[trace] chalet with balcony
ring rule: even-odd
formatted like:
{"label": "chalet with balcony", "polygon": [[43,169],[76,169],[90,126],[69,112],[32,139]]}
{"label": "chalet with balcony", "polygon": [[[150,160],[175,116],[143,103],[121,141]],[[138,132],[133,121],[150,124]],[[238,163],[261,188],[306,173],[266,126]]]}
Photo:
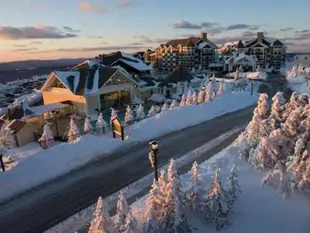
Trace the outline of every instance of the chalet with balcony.
{"label": "chalet with balcony", "polygon": [[207,70],[209,65],[215,60],[215,51],[217,47],[214,43],[207,38],[207,33],[201,33],[201,37],[191,37],[183,39],[177,39],[169,41],[165,44],[161,44],[160,46],[156,48],[154,53],[149,55],[149,58],[157,69],[167,71],[173,71],[181,63],[188,71],[192,71],[194,69]]}

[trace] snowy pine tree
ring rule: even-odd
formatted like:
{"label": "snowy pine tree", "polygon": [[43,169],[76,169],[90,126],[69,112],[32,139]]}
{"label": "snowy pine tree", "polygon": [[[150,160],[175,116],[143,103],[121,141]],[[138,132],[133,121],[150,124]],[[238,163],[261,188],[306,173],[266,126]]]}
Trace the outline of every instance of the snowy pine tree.
{"label": "snowy pine tree", "polygon": [[205,98],[205,100],[203,101],[207,102],[212,101],[214,97],[212,82],[209,82],[206,87]]}
{"label": "snowy pine tree", "polygon": [[155,110],[154,106],[150,106],[152,107],[149,109],[147,117],[151,117],[156,115],[157,114]]}
{"label": "snowy pine tree", "polygon": [[281,193],[285,194],[289,194],[289,189],[288,182],[286,179],[286,171],[285,166],[282,161],[278,161],[274,167],[274,168],[270,170],[262,180],[262,184],[265,185],[269,185],[274,187],[278,189]]}
{"label": "snowy pine tree", "polygon": [[224,81],[222,81],[224,80],[220,81],[219,88],[217,92],[217,95],[221,95],[224,94]]}
{"label": "snowy pine tree", "polygon": [[112,221],[108,212],[106,208],[105,209],[105,204],[102,198],[100,196],[97,202],[96,207],[94,214],[94,218],[91,222],[88,233],[113,233],[114,231],[113,221]]}
{"label": "snowy pine tree", "polygon": [[192,95],[192,99],[191,97],[192,101],[192,104],[195,104],[193,105],[197,104],[197,94],[195,90]]}
{"label": "snowy pine tree", "polygon": [[200,178],[199,171],[198,172],[199,167],[197,162],[194,162],[191,169],[192,177],[191,181],[190,188],[187,193],[187,196],[189,207],[190,205],[193,210],[203,211],[203,210],[202,206],[205,200],[206,191],[204,187],[203,183]]}
{"label": "snowy pine tree", "polygon": [[121,191],[119,195],[116,209],[115,226],[116,229],[121,230],[123,229],[121,228],[125,225],[126,221],[126,218],[129,211],[129,208],[126,200],[124,196],[124,193]]}
{"label": "snowy pine tree", "polygon": [[178,102],[175,100],[174,99],[170,105],[170,110],[174,108],[177,108],[178,106]]}
{"label": "snowy pine tree", "polygon": [[68,133],[68,142],[71,143],[75,141],[80,135],[80,131],[75,123],[74,119],[75,118],[71,117],[70,122],[70,127]]}
{"label": "snowy pine tree", "polygon": [[111,112],[110,121],[110,125],[112,125],[112,123],[113,119],[118,117],[118,116],[114,108],[110,108]]}
{"label": "snowy pine tree", "polygon": [[186,98],[184,94],[183,94],[180,102],[179,107],[186,105]]}
{"label": "snowy pine tree", "polygon": [[166,102],[165,102],[162,107],[161,110],[161,112],[165,112],[165,111],[169,110],[169,108]]}
{"label": "snowy pine tree", "polygon": [[42,143],[46,143],[45,144],[47,148],[51,147],[54,143],[54,136],[52,130],[50,129],[50,125],[46,122],[44,125],[43,129],[43,133],[40,139],[38,140]]}
{"label": "snowy pine tree", "polygon": [[288,103],[286,105],[285,111],[283,113],[283,120],[286,120],[289,115],[295,110],[299,107],[298,100],[298,94],[295,92],[293,92]]}
{"label": "snowy pine tree", "polygon": [[299,108],[297,108],[291,112],[286,119],[285,123],[282,123],[281,126],[286,136],[291,137],[289,138],[295,139],[300,130],[301,122],[301,109]]}
{"label": "snowy pine tree", "polygon": [[8,129],[7,129],[5,125],[2,125],[1,129],[0,130],[0,149],[1,147],[6,148],[11,148],[16,147],[16,141],[12,131]]}
{"label": "snowy pine tree", "polygon": [[139,233],[139,231],[137,225],[137,221],[135,217],[133,215],[131,209],[129,209],[125,220],[125,224],[121,227],[121,232],[126,233]]}
{"label": "snowy pine tree", "polygon": [[220,179],[220,171],[221,170],[217,169],[214,176],[213,182],[209,191],[207,204],[209,213],[207,217],[207,219],[211,221],[215,226],[216,230],[220,230],[230,224],[229,218],[230,208],[229,201],[227,198],[227,194],[226,194],[224,189],[222,186]]}
{"label": "snowy pine tree", "polygon": [[182,191],[182,187],[181,182],[176,169],[175,162],[172,158],[168,170],[168,183],[166,189],[166,198],[165,205],[163,208],[162,225],[162,229],[165,229],[165,232],[170,233],[178,232],[182,232],[186,233],[191,231],[190,227],[184,214],[182,208],[185,201],[184,195]]}
{"label": "snowy pine tree", "polygon": [[145,117],[144,108],[142,104],[140,104],[136,112],[136,120],[139,120],[137,121],[144,119]]}
{"label": "snowy pine tree", "polygon": [[305,190],[309,190],[310,188],[310,159],[308,158],[305,162],[306,169],[305,170],[302,175],[301,179],[298,184],[297,187],[299,191],[304,192]]}
{"label": "snowy pine tree", "polygon": [[107,122],[103,119],[103,117],[102,113],[100,113],[97,119],[96,124],[96,129],[99,134],[104,134],[105,130],[104,129],[108,126]]}
{"label": "snowy pine tree", "polygon": [[235,201],[241,194],[242,193],[238,180],[238,176],[236,166],[234,165],[230,172],[230,174],[227,181],[228,193],[231,199],[231,200]]}
{"label": "snowy pine tree", "polygon": [[128,105],[126,109],[125,118],[125,122],[127,125],[133,123],[134,121],[134,117],[131,109],[129,105]]}
{"label": "snowy pine tree", "polygon": [[192,95],[190,90],[189,89],[187,96],[185,104],[187,105],[191,105],[192,103]]}
{"label": "snowy pine tree", "polygon": [[283,92],[277,92],[276,95],[273,96],[272,101],[271,111],[270,115],[268,119],[269,123],[270,128],[271,126],[271,131],[279,128],[281,123],[283,122],[283,112],[285,108],[285,100],[283,94]]}
{"label": "snowy pine tree", "polygon": [[158,182],[155,181],[157,180],[154,180],[146,202],[145,214],[144,217],[145,217],[144,230],[145,233],[157,233],[159,229],[159,223],[161,218],[162,212],[162,207],[164,203],[162,203],[163,197],[159,187]]}
{"label": "snowy pine tree", "polygon": [[87,134],[91,132],[92,132],[93,129],[90,123],[90,119],[87,117],[85,118],[84,127],[84,133]]}
{"label": "snowy pine tree", "polygon": [[205,90],[201,89],[198,94],[198,96],[197,100],[198,104],[200,104],[204,102],[205,92]]}

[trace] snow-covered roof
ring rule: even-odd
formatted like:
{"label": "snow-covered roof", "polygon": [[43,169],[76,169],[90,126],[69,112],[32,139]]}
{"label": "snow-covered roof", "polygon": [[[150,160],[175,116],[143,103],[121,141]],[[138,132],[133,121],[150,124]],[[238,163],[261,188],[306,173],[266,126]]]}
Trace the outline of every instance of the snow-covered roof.
{"label": "snow-covered roof", "polygon": [[139,71],[151,71],[153,68],[149,65],[146,64],[142,61],[137,59],[138,62],[134,62],[123,59],[120,59],[118,60],[111,65],[113,65],[119,62],[122,62],[135,69]]}
{"label": "snow-covered roof", "polygon": [[244,59],[250,62],[251,63],[255,63],[257,62],[257,58],[254,56],[247,55],[244,53],[239,53],[235,54],[228,58],[225,62],[228,63],[236,63],[241,60]]}
{"label": "snow-covered roof", "polygon": [[[32,107],[30,107],[30,109],[33,113],[33,114],[25,116],[21,119],[25,119],[30,117],[43,115],[44,113],[52,111],[58,109],[63,108],[70,105],[60,103],[55,103],[51,104],[43,105]],[[28,107],[29,109],[29,106]]]}
{"label": "snow-covered roof", "polygon": [[[65,85],[67,89],[72,90],[72,92],[76,93],[77,89],[77,84],[79,83],[80,73],[79,71],[54,71],[55,74],[61,82]],[[72,87],[70,83],[69,85],[69,81],[68,77],[73,77],[74,81],[73,83],[76,84]]]}

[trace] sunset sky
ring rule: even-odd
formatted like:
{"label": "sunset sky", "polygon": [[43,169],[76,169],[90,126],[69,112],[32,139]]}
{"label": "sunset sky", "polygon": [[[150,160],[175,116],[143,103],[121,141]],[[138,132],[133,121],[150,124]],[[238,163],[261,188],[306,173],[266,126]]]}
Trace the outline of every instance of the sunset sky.
{"label": "sunset sky", "polygon": [[250,39],[256,36],[257,31],[264,31],[267,37],[279,38],[287,45],[289,52],[310,52],[310,1],[306,0],[285,1],[275,0],[144,0],[93,0],[89,1],[67,0],[0,0],[1,5],[0,16],[0,62],[6,61],[36,59],[46,59],[80,57],[93,57],[100,53],[107,53],[118,49],[130,52],[152,48],[173,38],[199,35],[201,31],[207,32],[210,39],[216,43],[241,39]]}

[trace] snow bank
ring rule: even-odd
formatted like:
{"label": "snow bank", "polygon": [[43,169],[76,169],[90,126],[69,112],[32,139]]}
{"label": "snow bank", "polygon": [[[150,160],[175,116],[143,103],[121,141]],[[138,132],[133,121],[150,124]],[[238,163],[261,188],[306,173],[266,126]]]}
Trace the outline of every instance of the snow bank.
{"label": "snow bank", "polygon": [[[239,77],[250,79],[265,80],[266,80],[268,76],[266,72],[260,71],[258,72],[239,72]],[[231,73],[228,73],[227,76],[229,77],[233,77],[235,76],[235,72]]]}
{"label": "snow bank", "polygon": [[288,86],[294,91],[298,93],[310,93],[310,86],[308,86],[306,77],[310,77],[310,67],[306,68],[305,68],[298,66],[294,66],[286,73],[288,84]]}
{"label": "snow bank", "polygon": [[[229,171],[235,164],[239,175],[239,182],[243,192],[241,196],[234,205],[234,212],[231,216],[232,224],[222,232],[229,233],[249,232],[253,233],[272,232],[290,233],[295,232],[308,232],[310,226],[309,222],[310,214],[309,210],[310,205],[308,196],[294,195],[288,200],[282,199],[281,195],[271,188],[262,188],[261,184],[261,180],[264,174],[256,170],[243,161],[237,158],[236,148],[230,146],[200,165],[200,171],[201,177],[205,184],[208,185],[216,167],[221,168],[221,177],[228,177]],[[206,232],[213,233],[218,232],[200,216],[196,215],[194,216],[188,216],[190,222],[193,227],[197,229],[196,233],[202,233]],[[191,172],[180,177],[185,184],[185,189],[189,187],[191,176]],[[144,208],[146,196],[132,205],[132,209],[139,208]],[[226,181],[222,180],[223,184]]]}
{"label": "snow bank", "polygon": [[102,136],[89,135],[81,137],[75,144],[63,143],[39,152],[23,160],[13,169],[5,173],[0,173],[0,199],[5,199],[12,195],[47,181],[78,167],[84,165],[91,160],[95,158],[111,155],[111,152],[117,148],[142,141],[148,141],[165,134],[204,122],[215,117],[244,108],[255,103],[258,97],[257,93],[251,96],[248,92],[239,92],[217,96],[212,102],[204,103],[200,105],[190,105],[174,109],[158,114],[151,118],[146,119],[132,125],[125,130],[126,140],[122,142],[118,139],[113,139],[106,135]]}

